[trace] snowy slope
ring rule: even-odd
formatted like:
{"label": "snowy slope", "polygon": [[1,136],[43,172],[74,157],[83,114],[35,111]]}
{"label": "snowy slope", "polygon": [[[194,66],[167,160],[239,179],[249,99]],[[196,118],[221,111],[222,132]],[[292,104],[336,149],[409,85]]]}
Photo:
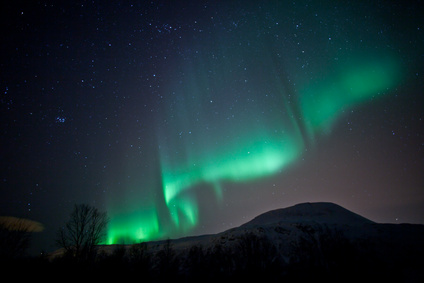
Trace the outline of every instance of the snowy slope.
{"label": "snowy slope", "polygon": [[[337,260],[343,260],[350,257],[367,261],[368,266],[375,262],[390,269],[401,265],[404,271],[409,269],[404,265],[410,263],[415,273],[418,269],[414,266],[415,262],[422,262],[421,258],[424,253],[424,225],[410,224],[381,224],[375,223],[336,204],[320,202],[318,203],[303,203],[291,207],[269,211],[258,216],[241,226],[216,234],[188,237],[171,240],[172,247],[178,255],[186,256],[191,247],[200,246],[204,251],[211,250],[219,246],[230,253],[230,255],[236,255],[241,244],[245,241],[247,236],[269,244],[277,250],[280,258],[287,266],[312,259],[321,262],[332,262],[331,258],[336,254],[338,256]],[[148,250],[152,255],[163,249],[166,240],[146,242]],[[99,246],[99,250],[109,255],[115,250],[117,246]]]}
{"label": "snowy slope", "polygon": [[[310,279],[319,274],[345,277],[346,271],[349,276],[355,275],[356,279],[373,274],[373,278],[379,280],[383,278],[405,282],[424,282],[424,257],[424,225],[412,224],[382,224],[376,223],[333,203],[318,202],[320,203],[304,203],[281,209],[273,210],[262,214],[242,225],[217,234],[188,237],[169,240],[180,264],[188,261],[191,247],[196,246],[202,249],[203,253],[200,259],[205,263],[212,262],[218,258],[228,274],[245,267],[246,262],[254,262],[256,267],[263,267],[278,262],[278,268],[284,273],[277,273],[287,278],[300,276],[307,275]],[[156,268],[157,260],[156,255],[166,247],[167,240],[146,242],[147,251],[152,257],[152,268]],[[99,246],[99,251],[112,256],[117,247],[130,249],[132,245]],[[187,272],[187,266],[180,265],[180,272]]]}

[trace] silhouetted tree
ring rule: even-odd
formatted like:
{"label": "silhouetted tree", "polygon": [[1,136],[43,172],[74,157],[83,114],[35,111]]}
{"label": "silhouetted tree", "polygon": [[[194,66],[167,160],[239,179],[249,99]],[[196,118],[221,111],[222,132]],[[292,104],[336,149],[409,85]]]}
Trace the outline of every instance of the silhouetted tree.
{"label": "silhouetted tree", "polygon": [[138,273],[143,274],[143,278],[148,278],[150,274],[151,256],[151,255],[148,250],[147,245],[148,244],[141,242],[143,243],[134,244],[130,247],[129,252],[129,258],[130,262],[133,267]]}
{"label": "silhouetted tree", "polygon": [[226,277],[229,277],[233,270],[234,263],[231,254],[231,250],[227,247],[220,243],[216,243],[213,247],[209,248],[206,256],[207,260],[209,273],[209,277],[210,281],[222,279]]}
{"label": "silhouetted tree", "polygon": [[84,204],[75,205],[68,221],[58,232],[57,243],[60,247],[64,248],[67,255],[70,256],[78,261],[82,261],[90,259],[95,253],[95,246],[101,243],[105,235],[108,222],[108,218],[106,212],[100,212],[97,208]]}
{"label": "silhouetted tree", "polygon": [[253,233],[246,233],[240,237],[235,248],[236,270],[239,277],[241,275],[251,279],[257,276],[263,279],[270,277],[276,276],[279,268],[279,255],[276,248],[266,236],[259,236]]}
{"label": "silhouetted tree", "polygon": [[170,239],[167,239],[163,245],[161,250],[157,252],[156,257],[157,268],[158,274],[161,280],[175,279],[175,277],[178,273],[178,259],[177,261],[175,250],[174,250]]}
{"label": "silhouetted tree", "polygon": [[186,261],[185,263],[188,276],[189,279],[193,281],[197,281],[197,282],[206,275],[207,269],[208,268],[206,259],[205,258],[205,254],[201,245],[194,245],[189,249]]}
{"label": "silhouetted tree", "polygon": [[359,258],[354,246],[343,233],[341,230],[330,228],[325,225],[316,226],[314,227],[305,225],[299,228],[304,232],[304,236],[300,236],[291,259],[290,270],[290,275],[297,279],[310,280],[320,278],[337,281],[347,276],[351,279],[357,279],[356,276],[365,268]]}

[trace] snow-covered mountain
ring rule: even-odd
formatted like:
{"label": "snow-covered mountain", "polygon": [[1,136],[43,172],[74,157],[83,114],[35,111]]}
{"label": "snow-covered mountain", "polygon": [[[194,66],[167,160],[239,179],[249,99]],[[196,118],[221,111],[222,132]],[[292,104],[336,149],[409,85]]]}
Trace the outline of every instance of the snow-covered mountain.
{"label": "snow-covered mountain", "polygon": [[[115,256],[117,249],[122,256],[122,247],[128,256],[137,249],[152,259],[146,268],[158,276],[162,273],[160,262],[166,262],[165,267],[176,257],[178,264],[173,273],[191,278],[193,272],[198,275],[206,273],[214,283],[218,277],[241,275],[249,277],[253,274],[260,276],[266,274],[271,281],[278,278],[290,281],[298,280],[327,279],[330,275],[335,282],[355,282],[368,275],[367,279],[412,282],[424,282],[424,225],[412,224],[382,224],[376,223],[333,203],[318,202],[320,203],[302,203],[286,208],[274,210],[261,214],[245,224],[216,234],[188,237],[177,239],[147,242],[140,246],[133,245],[99,246],[100,254]],[[173,256],[163,258],[165,254]],[[201,267],[203,271],[197,271]]]}
{"label": "snow-covered mountain", "polygon": [[[268,211],[256,217],[250,221],[238,227],[233,228],[220,233],[207,235],[185,237],[171,240],[175,249],[186,249],[194,245],[199,245],[207,248],[218,243],[231,245],[231,243],[244,234],[248,233],[263,237],[273,241],[281,247],[287,246],[291,243],[318,235],[327,233],[336,234],[340,237],[344,237],[352,241],[375,240],[382,238],[387,242],[406,241],[412,243],[422,239],[424,244],[424,225],[414,224],[384,224],[376,223],[336,204],[328,202],[318,202],[314,203],[301,203],[290,207]],[[166,240],[148,242],[149,246],[159,248]]]}
{"label": "snow-covered mountain", "polygon": [[[187,252],[192,246],[201,246],[205,250],[210,250],[218,246],[222,247],[236,258],[238,253],[246,254],[242,250],[247,248],[251,251],[257,249],[256,257],[264,254],[272,254],[279,259],[281,264],[290,270],[294,267],[301,270],[320,269],[327,270],[328,274],[341,272],[346,269],[356,270],[356,277],[372,273],[374,278],[384,277],[409,282],[418,282],[424,278],[423,264],[424,244],[424,225],[412,224],[380,224],[372,221],[333,203],[318,202],[320,203],[302,203],[286,208],[274,210],[261,214],[250,221],[238,227],[217,234],[183,238],[172,240],[173,247],[179,253]],[[162,242],[151,242],[159,249]],[[275,252],[270,251],[271,247]]]}

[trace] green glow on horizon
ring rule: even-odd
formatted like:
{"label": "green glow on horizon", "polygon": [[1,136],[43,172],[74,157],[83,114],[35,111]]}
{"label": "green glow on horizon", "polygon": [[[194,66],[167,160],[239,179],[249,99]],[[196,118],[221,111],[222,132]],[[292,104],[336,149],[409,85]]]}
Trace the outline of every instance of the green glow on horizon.
{"label": "green glow on horizon", "polygon": [[140,242],[156,239],[159,234],[159,218],[155,207],[151,207],[149,208],[143,207],[143,210],[139,210],[131,212],[116,214],[111,220],[108,226],[108,232],[106,244],[116,244]]}

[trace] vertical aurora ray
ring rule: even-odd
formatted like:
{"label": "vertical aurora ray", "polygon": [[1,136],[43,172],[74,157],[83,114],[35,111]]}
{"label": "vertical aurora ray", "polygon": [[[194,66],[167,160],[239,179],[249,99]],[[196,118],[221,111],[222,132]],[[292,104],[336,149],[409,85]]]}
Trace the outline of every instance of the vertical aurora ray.
{"label": "vertical aurora ray", "polygon": [[[222,185],[227,182],[240,183],[267,177],[278,173],[299,157],[303,149],[303,139],[290,109],[281,93],[280,81],[275,81],[268,84],[262,82],[254,88],[246,86],[247,80],[242,72],[237,74],[228,67],[228,60],[214,63],[212,73],[219,74],[220,79],[210,75],[211,71],[205,68],[203,60],[186,63],[186,70],[197,70],[189,73],[185,83],[176,82],[169,92],[173,95],[171,101],[179,100],[179,105],[166,103],[163,112],[161,130],[158,135],[160,147],[159,152],[164,200],[175,226],[185,230],[198,224],[198,207],[196,199],[197,190],[192,189],[206,183],[214,192],[218,202],[223,198]],[[271,94],[264,100],[262,93],[266,88]],[[232,60],[244,60],[238,56]],[[256,61],[251,65],[257,65]]]}
{"label": "vertical aurora ray", "polygon": [[152,206],[141,205],[142,209],[138,208],[137,210],[124,213],[115,213],[109,224],[106,244],[117,244],[115,243],[125,244],[150,240],[155,239],[160,235],[159,218],[156,208]]}

